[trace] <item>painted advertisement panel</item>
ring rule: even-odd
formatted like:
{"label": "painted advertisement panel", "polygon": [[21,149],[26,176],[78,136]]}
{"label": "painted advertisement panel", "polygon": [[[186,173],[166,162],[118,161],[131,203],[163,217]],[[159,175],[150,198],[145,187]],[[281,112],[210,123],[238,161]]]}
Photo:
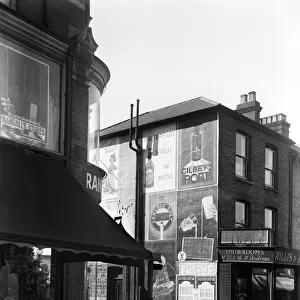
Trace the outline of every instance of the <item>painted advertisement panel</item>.
{"label": "painted advertisement panel", "polygon": [[179,166],[178,171],[179,189],[193,188],[201,186],[206,186],[216,184],[217,178],[217,137],[216,133],[217,127],[217,121],[211,121],[190,127],[186,127],[182,124],[183,128],[179,130]]}
{"label": "painted advertisement panel", "polygon": [[148,207],[146,214],[146,220],[145,225],[146,233],[145,240],[161,240],[176,239],[177,227],[177,217],[176,192],[165,192],[163,193],[155,194],[151,194],[146,196],[146,203]]}
{"label": "painted advertisement panel", "polygon": [[145,164],[145,185],[146,193],[151,193],[170,190],[175,190],[176,164],[176,124],[168,124],[157,129],[144,132],[143,145],[144,154],[146,163]]}

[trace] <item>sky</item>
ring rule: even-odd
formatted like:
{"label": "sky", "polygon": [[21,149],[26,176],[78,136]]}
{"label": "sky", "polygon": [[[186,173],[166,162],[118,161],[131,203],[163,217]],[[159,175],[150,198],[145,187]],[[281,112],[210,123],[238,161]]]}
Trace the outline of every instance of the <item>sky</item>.
{"label": "sky", "polygon": [[99,46],[95,54],[109,67],[111,78],[101,99],[101,129],[130,118],[130,103],[136,104],[136,99],[140,99],[140,113],[146,112],[202,96],[218,102],[234,110],[240,102],[240,95],[255,91],[262,108],[261,117],[282,113],[286,115],[290,125],[290,137],[300,145],[300,119],[299,115],[300,79],[300,0],[115,0],[91,0],[91,25],[94,38]]}

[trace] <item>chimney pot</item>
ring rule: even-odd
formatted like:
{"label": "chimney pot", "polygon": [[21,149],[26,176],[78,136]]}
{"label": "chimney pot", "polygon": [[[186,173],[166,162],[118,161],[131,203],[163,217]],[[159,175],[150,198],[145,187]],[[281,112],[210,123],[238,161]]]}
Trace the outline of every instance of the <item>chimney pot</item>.
{"label": "chimney pot", "polygon": [[256,101],[256,92],[254,91],[252,91],[248,93],[249,95],[249,102],[252,101]]}
{"label": "chimney pot", "polygon": [[244,103],[248,102],[248,95],[246,94],[244,94],[240,96],[241,101],[240,102],[240,103]]}

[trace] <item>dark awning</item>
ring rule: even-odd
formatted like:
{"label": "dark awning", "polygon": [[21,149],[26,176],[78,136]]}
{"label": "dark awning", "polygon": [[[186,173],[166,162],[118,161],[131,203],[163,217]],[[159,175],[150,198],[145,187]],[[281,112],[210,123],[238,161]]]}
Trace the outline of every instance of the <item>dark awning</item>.
{"label": "dark awning", "polygon": [[7,142],[1,141],[0,146],[0,240],[20,244],[24,243],[44,247],[50,247],[63,252],[65,257],[72,261],[87,260],[98,260],[126,265],[135,265],[140,263],[144,260],[156,260],[155,255],[138,243],[99,206],[92,200],[77,181],[67,170],[63,163],[59,160],[39,152],[35,152]]}

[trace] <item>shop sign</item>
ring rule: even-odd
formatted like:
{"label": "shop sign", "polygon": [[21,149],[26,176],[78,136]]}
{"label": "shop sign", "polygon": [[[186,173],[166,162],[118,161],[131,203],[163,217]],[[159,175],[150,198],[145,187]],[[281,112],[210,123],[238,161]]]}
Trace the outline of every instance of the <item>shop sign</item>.
{"label": "shop sign", "polygon": [[276,263],[287,264],[300,265],[300,252],[293,250],[287,250],[283,249],[277,250],[276,248],[275,252],[274,261]]}
{"label": "shop sign", "polygon": [[250,249],[241,249],[234,248],[230,249],[219,249],[219,253],[223,262],[243,262],[268,263],[272,263],[274,260],[274,251],[272,250]]}
{"label": "shop sign", "polygon": [[95,175],[90,174],[92,173],[87,173],[86,180],[86,187],[87,189],[95,191],[99,193],[101,192],[101,178]]}
{"label": "shop sign", "polygon": [[220,241],[221,245],[236,244],[258,245],[271,246],[271,241],[269,237],[271,233],[269,229],[253,230],[241,229],[243,230],[222,230],[221,233]]}

